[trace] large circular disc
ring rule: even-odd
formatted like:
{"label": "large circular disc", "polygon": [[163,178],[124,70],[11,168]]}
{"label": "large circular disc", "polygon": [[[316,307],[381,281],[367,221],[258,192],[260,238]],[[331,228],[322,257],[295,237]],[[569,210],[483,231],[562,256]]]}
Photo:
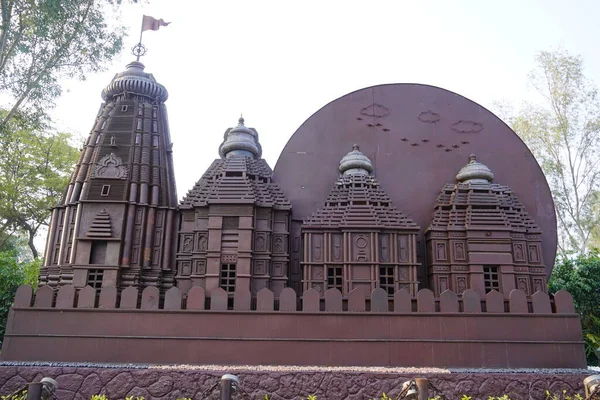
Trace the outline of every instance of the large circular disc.
{"label": "large circular disc", "polygon": [[421,244],[424,240],[423,232],[430,224],[435,200],[445,183],[456,183],[456,173],[468,163],[470,153],[477,154],[477,160],[488,166],[495,175],[494,182],[510,187],[543,231],[543,255],[549,276],[553,265],[557,246],[555,211],[551,193],[544,175],[529,149],[509,127],[491,112],[474,102],[452,92],[432,86],[416,84],[389,84],[365,88],[348,94],[329,103],[306,120],[288,141],[278,160],[274,170],[275,179],[291,201],[294,219],[298,220],[310,215],[322,206],[337,177],[340,159],[351,150],[354,143],[359,144],[362,152],[372,160],[375,169],[374,174],[397,208],[412,218],[421,228]]}

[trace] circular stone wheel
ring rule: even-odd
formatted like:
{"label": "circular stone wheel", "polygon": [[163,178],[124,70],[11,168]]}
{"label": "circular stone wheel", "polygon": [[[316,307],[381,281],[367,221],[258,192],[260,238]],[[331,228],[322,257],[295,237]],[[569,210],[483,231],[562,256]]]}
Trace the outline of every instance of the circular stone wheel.
{"label": "circular stone wheel", "polygon": [[554,262],[557,244],[555,211],[550,189],[541,169],[526,145],[502,120],[480,105],[455,93],[436,87],[418,84],[387,84],[361,89],[334,100],[309,117],[292,136],[281,153],[274,170],[274,177],[292,203],[294,221],[300,221],[321,207],[339,174],[338,168],[340,160],[351,150],[354,143],[359,144],[361,152],[371,159],[374,167],[374,175],[390,197],[395,207],[415,221],[421,228],[419,240],[422,253],[424,249],[424,231],[430,224],[436,199],[445,184],[456,183],[456,173],[467,164],[471,153],[476,154],[478,161],[488,166],[494,174],[493,182],[510,187],[543,232],[542,251],[548,277]]}

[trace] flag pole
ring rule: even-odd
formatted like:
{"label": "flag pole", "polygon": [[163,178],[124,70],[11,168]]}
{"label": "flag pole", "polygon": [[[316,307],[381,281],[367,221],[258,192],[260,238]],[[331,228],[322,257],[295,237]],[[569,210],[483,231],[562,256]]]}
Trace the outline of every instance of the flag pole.
{"label": "flag pole", "polygon": [[[144,18],[142,18],[142,22],[140,32],[139,46],[140,45],[141,47],[142,43],[142,39],[144,24]],[[139,52],[137,55],[137,61],[139,62],[141,54]]]}

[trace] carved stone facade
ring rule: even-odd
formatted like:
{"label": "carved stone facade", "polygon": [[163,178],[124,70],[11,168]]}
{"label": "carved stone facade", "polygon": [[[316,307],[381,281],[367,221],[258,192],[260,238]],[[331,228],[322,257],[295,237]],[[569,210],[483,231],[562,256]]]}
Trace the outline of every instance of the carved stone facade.
{"label": "carved stone facade", "polygon": [[318,210],[313,216],[305,220],[302,226],[302,237],[304,246],[303,259],[303,280],[304,290],[315,288],[322,296],[328,288],[338,288],[345,297],[351,291],[359,287],[367,296],[377,287],[384,288],[390,297],[398,290],[406,289],[414,295],[418,291],[416,249],[416,238],[419,228],[416,224],[397,210],[371,173],[373,168],[370,160],[360,152],[356,144],[353,150],[342,159],[339,168],[341,174],[326,200],[323,208]]}
{"label": "carved stone facade", "polygon": [[244,121],[241,117],[238,126],[227,130],[224,141],[219,150],[222,159],[217,159],[183,200],[180,206],[179,245],[177,252],[177,276],[178,286],[185,291],[194,286],[204,287],[208,293],[220,286],[232,295],[237,287],[248,288],[254,296],[260,289],[267,287],[277,295],[288,283],[290,214],[291,206],[284,194],[272,180],[272,172],[265,160],[261,158],[261,151],[256,130],[244,127]]}
{"label": "carved stone facade", "polygon": [[[253,297],[263,288],[269,288],[277,297],[284,287],[291,287],[299,293],[312,287],[323,295],[328,288],[338,288],[344,297],[358,287],[368,296],[377,286],[385,289],[390,296],[402,288],[413,294],[426,286],[438,295],[449,288],[459,293],[470,287],[482,294],[496,288],[506,295],[515,287],[530,295],[546,289],[547,269],[542,258],[542,232],[509,188],[493,183],[491,170],[474,159],[457,174],[458,183],[445,185],[433,209],[424,200],[427,185],[417,178],[400,182],[389,179],[400,170],[382,169],[380,179],[386,179],[390,193],[400,187],[411,187],[418,199],[389,197],[372,174],[374,164],[356,147],[340,160],[338,179],[326,198],[327,182],[318,198],[305,199],[306,193],[324,174],[325,165],[311,175],[307,171],[323,160],[312,159],[312,163],[295,164],[308,155],[301,147],[281,155],[297,168],[275,176],[264,158],[256,129],[246,127],[241,117],[238,126],[228,129],[218,150],[220,155],[178,205],[173,166],[171,142],[165,107],[167,92],[139,62],[133,62],[103,90],[103,103],[60,204],[53,208],[40,284],[54,287],[72,284],[76,287],[158,287],[161,296],[174,285],[185,293],[194,286],[204,287],[208,295],[219,286],[231,294],[238,288],[248,289]],[[366,126],[392,135],[383,120],[394,116],[389,107],[374,103],[360,108],[355,124],[364,124],[363,118],[375,118]],[[451,130],[462,134],[482,130],[482,124],[464,120],[452,124]],[[441,115],[430,110],[418,113],[418,123],[439,124]],[[432,210],[435,215],[425,235],[416,222],[424,212],[428,221]],[[411,212],[409,219],[394,207],[392,199]],[[326,145],[334,148],[344,137]],[[436,171],[443,176],[448,172],[438,166]],[[411,148],[415,151],[422,146],[413,141]],[[317,204],[325,199],[326,204],[319,210]],[[420,143],[425,146],[431,139],[421,139]],[[437,150],[447,146],[438,142]],[[301,183],[291,187],[289,182]]]}
{"label": "carved stone facade", "polygon": [[158,286],[165,290],[174,285],[174,265],[172,252],[177,203],[170,139],[164,102],[167,98],[167,91],[152,75],[144,72],[144,65],[133,61],[124,72],[116,75],[103,93],[104,103],[101,108],[61,202],[53,210],[45,254],[45,262],[40,274],[40,283],[54,286],[72,284],[77,287],[128,286]]}
{"label": "carved stone facade", "polygon": [[541,291],[546,291],[546,271],[541,252],[542,233],[509,187],[491,183],[494,176],[488,168],[476,160],[475,156],[471,155],[469,164],[457,174],[457,184],[447,184],[442,190],[436,201],[433,219],[426,233],[429,284],[437,296],[448,288],[460,294],[469,287],[483,295],[492,290],[497,290],[507,297],[514,288],[521,289],[528,295]]}

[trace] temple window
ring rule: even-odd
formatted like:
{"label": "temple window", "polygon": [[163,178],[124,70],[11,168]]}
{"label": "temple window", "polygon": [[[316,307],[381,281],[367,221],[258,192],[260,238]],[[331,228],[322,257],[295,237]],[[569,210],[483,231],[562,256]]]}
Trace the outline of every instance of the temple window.
{"label": "temple window", "polygon": [[393,296],[395,291],[394,276],[394,266],[380,266],[379,270],[380,274],[379,284],[381,288],[385,290],[389,296]]}
{"label": "temple window", "polygon": [[336,266],[329,266],[327,269],[327,288],[336,288],[342,291],[343,283],[343,268]]}
{"label": "temple window", "polygon": [[110,185],[103,185],[101,191],[101,196],[108,196],[110,192]]}
{"label": "temple window", "polygon": [[236,284],[236,264],[222,264],[221,266],[220,283],[220,287],[224,289],[227,293],[234,293]]}
{"label": "temple window", "polygon": [[494,290],[500,291],[499,278],[498,273],[498,269],[497,265],[492,267],[483,267],[484,275],[484,282],[485,292],[488,293]]}
{"label": "temple window", "polygon": [[103,273],[104,271],[100,269],[89,269],[88,272],[87,281],[87,285],[90,286],[95,289],[100,289],[102,286],[103,277]]}

